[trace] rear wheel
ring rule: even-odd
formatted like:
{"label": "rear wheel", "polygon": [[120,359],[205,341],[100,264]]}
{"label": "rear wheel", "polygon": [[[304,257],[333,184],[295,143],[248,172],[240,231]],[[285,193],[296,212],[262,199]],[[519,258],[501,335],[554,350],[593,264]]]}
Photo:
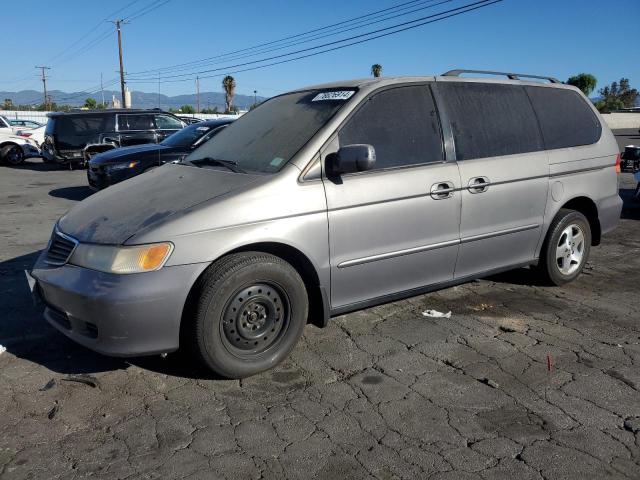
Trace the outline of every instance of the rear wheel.
{"label": "rear wheel", "polygon": [[589,257],[591,242],[591,232],[590,225],[587,219],[582,213],[568,209],[561,209],[551,224],[541,253],[540,264],[540,269],[546,280],[555,285],[562,285],[574,280],[581,272]]}
{"label": "rear wheel", "polygon": [[205,273],[196,286],[194,304],[187,333],[194,352],[205,365],[219,375],[229,378],[243,378],[274,367],[288,356],[302,334],[308,315],[307,293],[302,279],[295,269],[281,258],[261,252],[244,252],[227,256],[213,264]]}
{"label": "rear wheel", "polygon": [[24,160],[24,153],[21,147],[18,145],[12,144],[14,145],[8,145],[4,147],[0,150],[0,159],[1,159],[8,164],[13,166],[21,164]]}

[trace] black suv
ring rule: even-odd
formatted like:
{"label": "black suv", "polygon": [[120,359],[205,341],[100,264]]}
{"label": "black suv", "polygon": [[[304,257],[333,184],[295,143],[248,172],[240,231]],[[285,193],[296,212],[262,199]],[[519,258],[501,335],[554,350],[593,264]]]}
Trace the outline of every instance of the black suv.
{"label": "black suv", "polygon": [[117,147],[159,142],[185,126],[184,122],[172,114],[158,110],[113,109],[100,111],[83,111],[64,113],[50,113],[45,133],[45,139],[42,145],[42,155],[45,162],[54,162],[63,164],[78,163],[84,164],[94,155]]}

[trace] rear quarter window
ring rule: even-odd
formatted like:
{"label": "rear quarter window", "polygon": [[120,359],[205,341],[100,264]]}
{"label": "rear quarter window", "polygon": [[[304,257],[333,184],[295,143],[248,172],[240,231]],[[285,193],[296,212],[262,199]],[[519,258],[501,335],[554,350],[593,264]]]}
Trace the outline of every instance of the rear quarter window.
{"label": "rear quarter window", "polygon": [[596,115],[583,97],[573,90],[547,87],[525,87],[533,105],[539,120],[546,148],[555,149],[594,144],[600,139],[602,130],[600,122]]}
{"label": "rear quarter window", "polygon": [[518,85],[510,85],[469,82],[442,82],[436,85],[443,98],[450,120],[454,136],[457,159],[462,160],[499,156],[539,151],[544,148],[535,114],[524,88]]}

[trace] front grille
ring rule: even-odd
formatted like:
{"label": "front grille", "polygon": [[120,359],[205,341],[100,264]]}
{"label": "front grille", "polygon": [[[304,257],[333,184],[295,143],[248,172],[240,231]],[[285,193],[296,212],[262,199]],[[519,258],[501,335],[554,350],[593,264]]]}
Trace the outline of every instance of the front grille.
{"label": "front grille", "polygon": [[78,243],[75,239],[63,234],[56,229],[55,229],[52,235],[45,259],[46,262],[51,265],[64,265],[69,259]]}

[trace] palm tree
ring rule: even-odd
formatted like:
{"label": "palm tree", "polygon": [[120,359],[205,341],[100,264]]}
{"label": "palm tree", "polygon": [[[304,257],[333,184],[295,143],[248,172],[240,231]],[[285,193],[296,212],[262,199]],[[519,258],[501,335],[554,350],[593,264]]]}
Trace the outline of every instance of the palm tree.
{"label": "palm tree", "polygon": [[381,76],[382,69],[383,69],[382,65],[376,63],[371,66],[371,72],[374,77],[377,78]]}
{"label": "palm tree", "polygon": [[235,95],[235,91],[236,85],[235,80],[232,76],[228,75],[223,78],[222,83],[223,88],[225,92],[226,113],[230,113],[232,110],[233,102],[233,98]]}

